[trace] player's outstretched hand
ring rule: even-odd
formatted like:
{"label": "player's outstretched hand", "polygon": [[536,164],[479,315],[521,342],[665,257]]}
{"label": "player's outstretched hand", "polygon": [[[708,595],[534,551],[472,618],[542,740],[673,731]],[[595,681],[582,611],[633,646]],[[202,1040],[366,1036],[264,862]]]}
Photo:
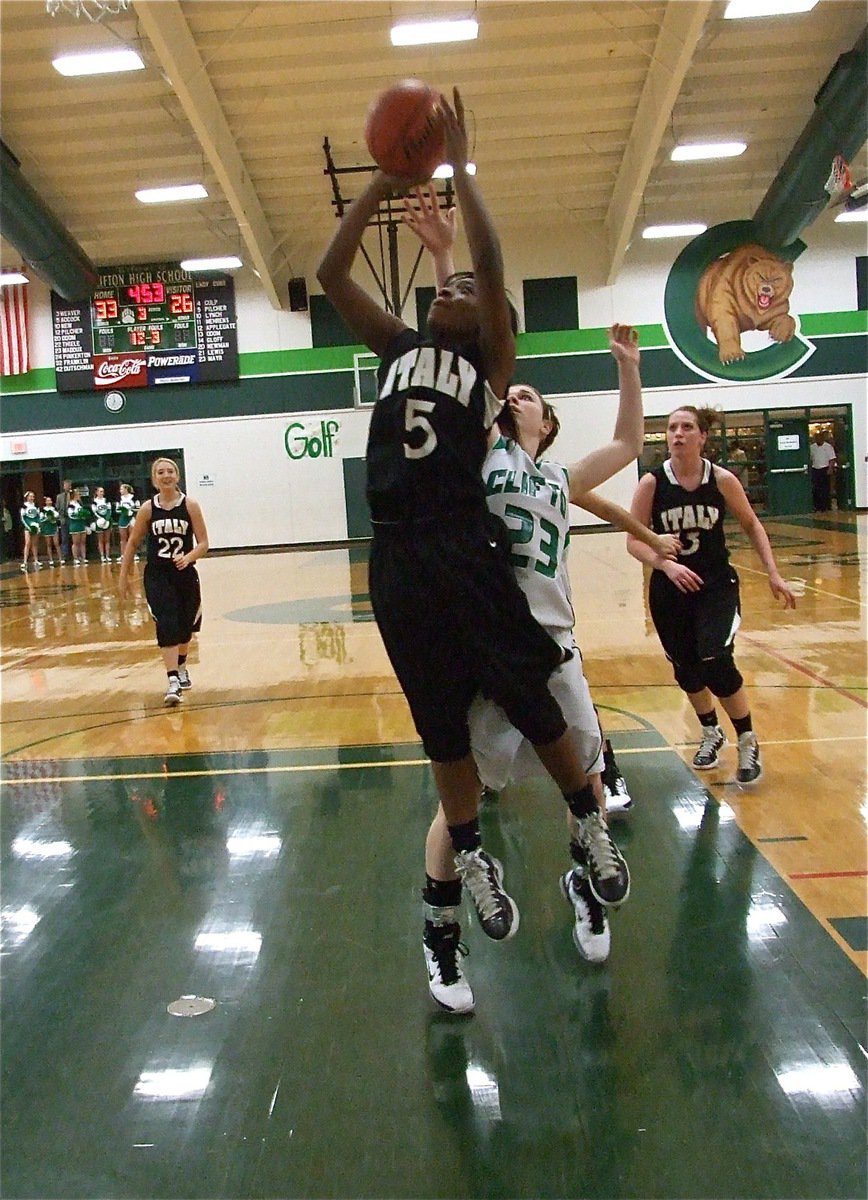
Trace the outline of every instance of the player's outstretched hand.
{"label": "player's outstretched hand", "polygon": [[796,609],[796,600],[795,595],[788,584],[785,582],[778,572],[771,572],[769,575],[769,586],[772,593],[775,598],[784,600],[784,609]]}
{"label": "player's outstretched hand", "polygon": [[614,324],[608,332],[610,350],[618,363],[623,364],[630,363],[638,366],[640,360],[639,341],[638,331],[629,325]]}
{"label": "player's outstretched hand", "polygon": [[403,220],[421,241],[423,245],[434,257],[452,251],[456,234],[456,210],[454,206],[447,209],[441,209],[434,186],[415,187],[415,202],[405,195]]}
{"label": "player's outstretched hand", "polygon": [[442,93],[437,110],[443,124],[444,132],[446,160],[454,169],[463,171],[466,166],[468,157],[468,145],[465,124],[465,115],[463,102],[457,87],[453,89],[453,108]]}

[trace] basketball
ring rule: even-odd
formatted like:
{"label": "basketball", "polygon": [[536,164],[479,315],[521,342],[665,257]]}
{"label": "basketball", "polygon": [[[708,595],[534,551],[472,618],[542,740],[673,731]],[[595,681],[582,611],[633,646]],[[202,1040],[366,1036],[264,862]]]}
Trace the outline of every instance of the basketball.
{"label": "basketball", "polygon": [[442,123],[437,111],[440,93],[420,80],[406,79],[383,91],[370,106],[365,123],[365,138],[371,157],[386,174],[417,181],[427,180],[444,160],[445,151]]}

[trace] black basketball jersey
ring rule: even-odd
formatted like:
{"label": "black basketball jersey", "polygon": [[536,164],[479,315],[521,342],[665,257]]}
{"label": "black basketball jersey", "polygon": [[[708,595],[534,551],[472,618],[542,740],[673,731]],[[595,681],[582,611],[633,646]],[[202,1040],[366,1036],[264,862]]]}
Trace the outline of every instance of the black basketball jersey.
{"label": "black basketball jersey", "polygon": [[484,375],[481,352],[474,346],[451,349],[441,348],[424,341],[415,330],[405,329],[388,344],[378,372],[378,397],[374,406],[367,446],[367,497],[374,523],[436,518],[466,508],[485,510],[485,497],[481,471],[487,447],[487,432],[504,402],[494,394]]}
{"label": "black basketball jersey", "polygon": [[176,569],[172,566],[172,560],[190,552],[194,547],[193,529],[185,494],[177,506],[167,510],[159,507],[159,494],[152,497],[148,541],[147,566]]}
{"label": "black basketball jersey", "polygon": [[669,459],[653,471],[656,483],[652,509],[652,529],[659,534],[669,533],[679,535],[682,547],[677,559],[707,582],[730,576],[729,556],[724,533],[725,500],[718,487],[711,462],[703,459],[702,480],[698,488],[688,491],[678,483]]}

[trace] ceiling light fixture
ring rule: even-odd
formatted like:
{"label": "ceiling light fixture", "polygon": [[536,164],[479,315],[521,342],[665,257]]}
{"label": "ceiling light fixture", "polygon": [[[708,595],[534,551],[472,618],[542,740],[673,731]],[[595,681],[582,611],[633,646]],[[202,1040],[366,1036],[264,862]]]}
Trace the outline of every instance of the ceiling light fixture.
{"label": "ceiling light fixture", "polygon": [[682,144],[678,145],[672,150],[671,157],[672,161],[697,161],[730,158],[740,156],[747,149],[746,142],[735,142],[703,143]]}
{"label": "ceiling light fixture", "polygon": [[408,46],[474,40],[478,35],[478,22],[474,19],[457,19],[453,20],[409,22],[402,22],[391,27],[390,34],[392,46]]}
{"label": "ceiling light fixture", "polygon": [[707,225],[699,223],[653,225],[645,228],[642,233],[643,239],[658,239],[679,237],[696,236],[706,231]]}
{"label": "ceiling light fixture", "polygon": [[52,65],[62,75],[70,77],[125,72],[145,69],[145,65],[138,52],[126,48],[118,50],[98,51],[80,54],[61,55],[52,60]]}
{"label": "ceiling light fixture", "polygon": [[764,17],[807,12],[812,10],[819,0],[730,0],[724,14],[724,19],[738,19]]}
{"label": "ceiling light fixture", "polygon": [[146,204],[182,201],[207,198],[208,194],[202,184],[189,184],[187,185],[170,186],[148,189],[141,189],[135,193],[136,198],[141,202]]}
{"label": "ceiling light fixture", "polygon": [[182,260],[180,264],[181,268],[190,272],[216,271],[237,269],[242,266],[242,260],[236,256],[219,257]]}
{"label": "ceiling light fixture", "polygon": [[[448,163],[443,163],[435,169],[432,175],[432,179],[445,179],[452,178],[454,174],[453,166]],[[466,163],[466,172],[468,175],[475,176],[477,171],[476,165],[473,161]]]}

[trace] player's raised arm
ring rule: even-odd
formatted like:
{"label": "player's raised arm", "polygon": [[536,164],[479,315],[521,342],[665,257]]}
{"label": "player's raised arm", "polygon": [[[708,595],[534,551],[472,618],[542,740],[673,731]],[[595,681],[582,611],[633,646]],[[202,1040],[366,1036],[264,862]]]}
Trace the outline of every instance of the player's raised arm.
{"label": "player's raised arm", "polygon": [[381,355],[390,341],[407,326],[397,317],[389,313],[352,279],[351,270],[366,228],[383,200],[392,192],[394,181],[378,169],[362,193],[347,209],[317,269],[317,278],[325,294],[360,341],[365,344],[377,355]]}
{"label": "player's raised arm", "polygon": [[498,396],[504,396],[515,365],[515,342],[509,305],[505,290],[503,261],[500,242],[476,181],[467,171],[468,154],[463,102],[457,88],[453,92],[454,109],[442,96],[439,111],[444,123],[446,153],[447,161],[453,166],[455,187],[470,251],[479,310],[480,340],[489,384]]}

